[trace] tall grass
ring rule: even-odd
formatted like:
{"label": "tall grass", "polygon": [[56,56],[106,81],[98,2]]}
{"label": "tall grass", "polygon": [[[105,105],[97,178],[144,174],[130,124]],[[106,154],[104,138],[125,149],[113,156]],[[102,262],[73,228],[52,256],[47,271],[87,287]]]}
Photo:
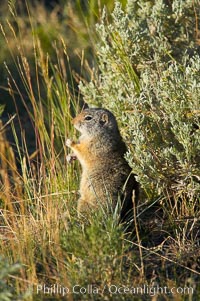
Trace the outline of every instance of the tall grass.
{"label": "tall grass", "polygon": [[[0,252],[5,263],[1,268],[6,270],[4,277],[0,277],[0,285],[4,284],[0,288],[0,300],[140,300],[169,300],[174,297],[178,300],[193,300],[193,290],[180,294],[168,295],[160,290],[154,297],[153,293],[114,293],[115,286],[119,288],[150,287],[188,287],[197,291],[199,272],[197,268],[199,257],[196,246],[196,241],[192,231],[199,220],[182,220],[183,226],[170,216],[170,211],[177,207],[164,207],[162,214],[167,215],[172,232],[167,233],[163,242],[154,248],[141,243],[153,237],[142,228],[151,227],[151,223],[144,227],[135,210],[135,234],[131,237],[125,235],[123,226],[118,225],[118,214],[106,215],[100,211],[88,218],[79,218],[76,211],[78,194],[79,166],[77,162],[67,164],[65,142],[66,138],[74,136],[74,130],[71,125],[71,118],[79,109],[80,96],[71,80],[69,85],[67,80],[74,75],[72,70],[68,47],[62,35],[57,39],[55,44],[51,41],[51,52],[47,53],[41,38],[41,32],[32,20],[31,11],[27,17],[32,38],[30,42],[31,59],[25,50],[20,32],[20,19],[15,19],[19,33],[13,24],[9,23],[9,34],[5,26],[1,27],[6,46],[10,50],[20,81],[20,87],[8,64],[4,65],[8,75],[8,89],[16,108],[16,115],[12,116],[6,124],[0,124],[0,235]],[[31,122],[28,132],[24,132],[24,125],[21,119],[18,103],[19,97]],[[83,56],[73,56],[79,63],[81,71],[84,67],[88,77],[95,74]],[[137,74],[131,69],[130,62],[126,62],[127,70],[134,81],[134,86],[139,94]],[[11,125],[14,141],[14,147],[7,141],[6,130]],[[33,131],[35,139],[35,150],[29,149],[28,140]],[[74,293],[63,296],[62,288],[75,289]],[[185,263],[188,255],[195,258],[191,265]],[[91,284],[97,292],[83,292]],[[162,231],[162,216],[157,215],[159,228]],[[55,284],[61,290],[56,292],[50,290]],[[15,119],[19,119],[20,132],[16,126]],[[13,43],[17,48],[17,56],[14,55]],[[150,196],[155,203],[157,196]],[[145,208],[147,215],[152,213]],[[192,235],[188,242],[188,233]],[[75,74],[76,79],[82,76]],[[9,43],[12,36],[12,45]],[[152,235],[156,235],[155,230]]]}
{"label": "tall grass", "polygon": [[[61,37],[59,46],[55,46],[55,53],[57,57],[57,62],[52,62],[50,57],[43,50],[40,39],[35,33],[34,23],[32,25],[33,43],[32,47],[34,63],[31,63],[25,53],[23,44],[11,23],[9,23],[10,33],[17,46],[18,57],[13,54],[13,49],[3,26],[2,33],[13,58],[25,95],[20,88],[8,65],[5,66],[8,73],[8,87],[18,113],[11,118],[5,126],[1,124],[0,140],[1,184],[1,224],[0,228],[1,238],[0,249],[3,256],[9,260],[10,264],[21,262],[20,269],[17,276],[7,275],[8,286],[2,293],[1,300],[11,300],[14,296],[28,300],[40,300],[49,299],[48,294],[37,294],[37,286],[45,283],[50,286],[56,283],[69,288],[76,284],[81,285],[88,283],[94,283],[101,286],[105,283],[110,283],[113,278],[120,279],[123,269],[123,253],[127,248],[123,239],[123,231],[117,227],[115,220],[98,215],[85,225],[77,216],[76,209],[78,173],[77,162],[72,165],[67,164],[65,143],[66,137],[73,136],[73,130],[70,122],[72,113],[77,110],[78,102],[75,102],[73,90],[68,87],[66,79],[66,70],[70,69],[67,49]],[[24,132],[17,101],[15,97],[17,92],[33,125],[28,129],[34,132],[36,149],[31,154],[27,142],[28,137],[31,133]],[[7,125],[11,125],[17,157],[17,163],[12,147],[7,140],[5,132]],[[21,129],[20,138],[18,129],[14,123],[18,117]],[[60,300],[62,296],[58,295],[52,296],[53,300]],[[14,295],[7,293],[6,290],[14,291]],[[77,300],[82,299],[81,293],[77,295]],[[19,26],[19,19],[15,20]],[[69,296],[69,300],[73,298]]]}

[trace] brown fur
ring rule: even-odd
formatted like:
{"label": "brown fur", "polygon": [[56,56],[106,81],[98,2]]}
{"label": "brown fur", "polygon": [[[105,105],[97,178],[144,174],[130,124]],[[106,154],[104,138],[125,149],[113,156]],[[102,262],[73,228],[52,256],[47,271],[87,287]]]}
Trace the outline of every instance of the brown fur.
{"label": "brown fur", "polygon": [[115,208],[120,196],[122,201],[121,214],[122,220],[132,209],[132,191],[135,189],[136,201],[138,197],[138,183],[137,183],[130,167],[124,157],[127,150],[126,146],[121,137],[116,120],[113,114],[106,109],[87,109],[81,112],[78,116],[74,118],[72,122],[77,130],[81,132],[80,140],[76,143],[68,139],[67,144],[74,152],[81,164],[82,168],[82,173],[80,185],[80,198],[78,201],[78,212],[86,212],[91,209],[96,209],[102,206],[106,208],[109,199],[112,207]]}

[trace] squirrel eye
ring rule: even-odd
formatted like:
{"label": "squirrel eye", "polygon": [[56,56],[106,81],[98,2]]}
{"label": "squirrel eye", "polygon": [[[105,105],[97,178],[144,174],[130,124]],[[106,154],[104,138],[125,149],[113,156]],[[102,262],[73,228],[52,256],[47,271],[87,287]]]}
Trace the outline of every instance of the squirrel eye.
{"label": "squirrel eye", "polygon": [[92,116],[88,115],[86,116],[85,116],[84,120],[87,120],[88,121],[92,119]]}

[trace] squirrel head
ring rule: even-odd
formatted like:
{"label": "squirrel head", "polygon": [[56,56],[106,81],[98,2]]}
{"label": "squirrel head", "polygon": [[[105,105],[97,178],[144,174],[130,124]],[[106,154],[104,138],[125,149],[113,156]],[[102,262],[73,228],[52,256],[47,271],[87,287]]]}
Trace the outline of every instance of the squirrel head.
{"label": "squirrel head", "polygon": [[118,128],[117,122],[114,116],[111,112],[106,109],[100,108],[89,108],[84,110],[79,114],[79,115],[72,120],[72,122],[74,126],[82,135],[92,137],[99,135],[103,135],[115,132],[115,133],[119,131]]}

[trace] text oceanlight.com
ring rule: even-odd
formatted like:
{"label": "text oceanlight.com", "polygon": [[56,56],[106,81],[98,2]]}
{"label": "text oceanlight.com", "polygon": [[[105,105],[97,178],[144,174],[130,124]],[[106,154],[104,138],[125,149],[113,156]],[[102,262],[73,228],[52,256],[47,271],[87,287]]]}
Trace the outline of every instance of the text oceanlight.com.
{"label": "text oceanlight.com", "polygon": [[106,294],[113,295],[119,294],[124,295],[146,295],[153,296],[161,294],[170,295],[180,294],[183,295],[189,295],[194,294],[193,287],[170,287],[164,286],[162,287],[158,285],[154,286],[145,285],[132,287],[133,286],[120,286],[113,284],[109,286],[105,285],[104,287],[99,287],[94,285],[88,284],[90,285],[82,286],[77,284],[70,288],[59,284],[48,285],[46,284],[36,284],[36,290],[37,294],[56,295],[65,296],[69,294],[77,294],[81,295],[85,294],[94,295],[102,295]]}

